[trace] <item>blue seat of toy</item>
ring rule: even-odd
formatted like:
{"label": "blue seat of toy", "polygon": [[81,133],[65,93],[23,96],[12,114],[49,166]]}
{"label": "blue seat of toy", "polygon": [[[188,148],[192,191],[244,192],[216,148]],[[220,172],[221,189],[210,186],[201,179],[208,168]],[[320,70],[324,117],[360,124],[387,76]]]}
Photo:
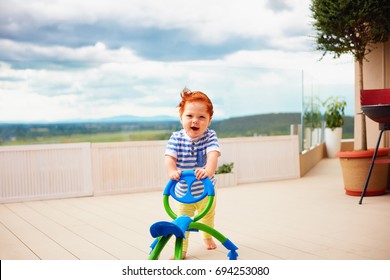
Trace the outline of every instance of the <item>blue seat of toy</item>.
{"label": "blue seat of toy", "polygon": [[185,238],[185,232],[187,231],[190,224],[193,220],[189,217],[184,215],[179,217],[173,221],[172,222],[162,221],[155,223],[150,227],[150,231],[151,235],[155,238],[160,236],[164,236],[165,237],[172,234],[173,235],[180,238]]}
{"label": "blue seat of toy", "polygon": [[195,176],[195,172],[192,170],[187,170],[182,172],[180,179],[185,181],[188,187],[186,192],[184,196],[180,197],[176,195],[175,190],[176,184],[180,181],[170,180],[164,190],[163,195],[171,196],[176,200],[182,203],[188,204],[192,204],[198,202],[207,196],[215,196],[214,188],[213,184],[209,178],[199,180],[204,184],[204,189],[203,193],[199,196],[194,196],[191,191],[192,184],[196,181],[198,181]]}

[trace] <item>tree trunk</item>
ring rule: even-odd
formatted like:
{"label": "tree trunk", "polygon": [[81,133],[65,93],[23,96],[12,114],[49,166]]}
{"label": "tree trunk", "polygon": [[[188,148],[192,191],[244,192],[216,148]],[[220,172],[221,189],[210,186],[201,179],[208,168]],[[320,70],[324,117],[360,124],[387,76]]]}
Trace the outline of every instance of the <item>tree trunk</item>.
{"label": "tree trunk", "polygon": [[[361,150],[367,150],[367,143],[366,124],[366,120],[365,115],[362,111],[361,113]],[[363,77],[363,59],[359,59],[358,63],[359,65],[359,94],[361,94],[361,90],[365,89],[364,88]]]}

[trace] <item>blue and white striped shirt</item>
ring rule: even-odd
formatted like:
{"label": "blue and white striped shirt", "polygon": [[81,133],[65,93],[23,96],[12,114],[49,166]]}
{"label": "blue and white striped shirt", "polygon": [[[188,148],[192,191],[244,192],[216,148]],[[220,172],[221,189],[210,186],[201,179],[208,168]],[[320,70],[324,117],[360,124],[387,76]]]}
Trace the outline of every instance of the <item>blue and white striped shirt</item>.
{"label": "blue and white striped shirt", "polygon": [[[165,154],[173,157],[177,159],[176,164],[178,169],[183,171],[188,170],[192,170],[205,167],[207,159],[207,152],[216,151],[220,153],[220,149],[217,136],[214,130],[207,129],[203,135],[196,139],[191,139],[186,133],[184,129],[181,130],[176,132],[173,132],[166,147]],[[195,181],[191,189],[191,192],[194,197],[199,196],[203,193],[204,187],[203,183],[200,181]],[[176,195],[179,197],[184,196],[188,188],[188,187],[182,179],[176,186]],[[211,181],[215,186],[215,179],[213,175]]]}

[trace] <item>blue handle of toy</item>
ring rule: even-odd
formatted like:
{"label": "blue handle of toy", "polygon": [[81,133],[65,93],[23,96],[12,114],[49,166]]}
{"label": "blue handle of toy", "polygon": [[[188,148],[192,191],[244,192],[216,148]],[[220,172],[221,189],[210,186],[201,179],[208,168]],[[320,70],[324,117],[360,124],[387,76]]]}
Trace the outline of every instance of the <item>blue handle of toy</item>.
{"label": "blue handle of toy", "polygon": [[[215,194],[214,190],[214,186],[209,178],[205,178],[200,180],[204,185],[204,189],[203,193],[199,196],[194,197],[191,192],[191,188],[193,183],[199,180],[195,176],[195,170],[187,170],[182,172],[179,180],[170,180],[166,186],[164,190],[163,195],[171,196],[176,200],[182,203],[188,204],[192,204],[198,202],[203,199],[207,196],[214,196]],[[188,187],[186,194],[182,197],[178,197],[175,192],[175,186],[180,180],[184,180]]]}

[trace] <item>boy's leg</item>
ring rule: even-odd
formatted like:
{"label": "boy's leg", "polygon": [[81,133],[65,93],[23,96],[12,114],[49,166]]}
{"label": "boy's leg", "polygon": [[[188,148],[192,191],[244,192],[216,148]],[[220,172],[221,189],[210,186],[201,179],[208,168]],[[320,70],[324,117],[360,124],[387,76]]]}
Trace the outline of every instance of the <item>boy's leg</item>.
{"label": "boy's leg", "polygon": [[[214,228],[215,213],[216,203],[216,199],[214,199],[212,206],[209,211],[199,222],[211,227]],[[212,237],[209,233],[201,231],[202,238],[203,238],[206,249],[211,250],[216,249],[216,245]],[[198,212],[202,211],[206,206],[208,201],[207,197],[201,201],[197,203]]]}
{"label": "boy's leg", "polygon": [[[185,204],[178,202],[176,203],[176,207],[177,215],[180,216],[185,215],[191,217],[193,217],[195,213],[195,206],[192,204]],[[185,239],[183,241],[183,246],[182,244],[183,252],[187,252],[188,246],[189,233],[187,230]],[[183,258],[185,255],[185,253],[183,253]]]}

